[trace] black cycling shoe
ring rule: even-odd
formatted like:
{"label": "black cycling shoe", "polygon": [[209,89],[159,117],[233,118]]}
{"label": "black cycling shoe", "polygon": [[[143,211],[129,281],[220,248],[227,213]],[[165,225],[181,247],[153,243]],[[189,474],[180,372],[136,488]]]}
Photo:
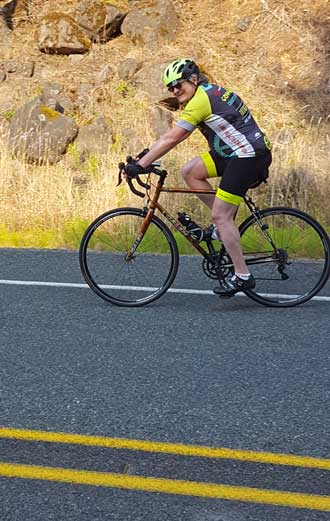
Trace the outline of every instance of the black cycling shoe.
{"label": "black cycling shoe", "polygon": [[226,298],[234,296],[237,293],[245,290],[249,290],[254,288],[256,284],[254,277],[250,274],[249,279],[245,280],[240,278],[235,275],[228,281],[224,281],[220,286],[215,288],[213,292],[218,295],[222,298]]}

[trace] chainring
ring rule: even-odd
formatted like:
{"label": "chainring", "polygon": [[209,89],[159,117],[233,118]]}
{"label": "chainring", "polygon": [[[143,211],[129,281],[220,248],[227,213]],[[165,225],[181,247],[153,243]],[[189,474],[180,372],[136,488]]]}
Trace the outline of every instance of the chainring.
{"label": "chainring", "polygon": [[216,271],[219,265],[221,269],[224,279],[233,273],[233,268],[232,263],[227,253],[221,253],[219,252],[212,255],[212,259],[208,259],[204,258],[202,266],[204,272],[206,276],[214,280],[218,280],[218,276]]}

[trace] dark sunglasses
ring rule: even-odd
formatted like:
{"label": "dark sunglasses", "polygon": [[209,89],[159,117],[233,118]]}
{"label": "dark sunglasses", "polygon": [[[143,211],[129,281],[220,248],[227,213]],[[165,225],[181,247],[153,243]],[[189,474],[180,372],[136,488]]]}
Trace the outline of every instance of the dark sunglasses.
{"label": "dark sunglasses", "polygon": [[182,85],[186,80],[183,80],[179,81],[175,81],[175,84],[170,84],[172,85],[168,86],[168,91],[172,93],[176,89],[181,89]]}

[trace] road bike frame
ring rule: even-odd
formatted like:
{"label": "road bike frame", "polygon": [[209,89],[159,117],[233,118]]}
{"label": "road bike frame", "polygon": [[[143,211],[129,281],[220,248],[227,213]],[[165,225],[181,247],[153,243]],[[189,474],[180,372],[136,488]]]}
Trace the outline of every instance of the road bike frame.
{"label": "road bike frame", "polygon": [[[145,218],[142,224],[140,232],[136,240],[127,255],[127,260],[133,257],[148,228],[156,209],[172,224],[177,231],[183,235],[200,254],[207,260],[212,262],[216,253],[211,240],[205,241],[208,249],[203,248],[197,240],[180,224],[178,220],[169,213],[159,202],[160,193],[169,193],[202,195],[215,195],[216,190],[206,190],[175,187],[164,187],[165,180],[168,174],[164,171],[152,171],[160,176],[152,198],[148,195],[148,206],[144,207],[145,214]],[[243,199],[250,211],[255,217],[256,221],[259,225],[262,232],[272,247],[274,254],[277,254],[276,247],[263,224],[259,214],[258,209],[250,197],[245,196]],[[141,197],[145,197],[145,194],[136,190],[132,183],[132,180],[127,180],[132,192]],[[223,270],[219,266],[216,270],[219,280],[223,281]],[[267,260],[273,260],[273,256],[267,255],[268,256],[258,258],[258,262],[267,262]],[[137,180],[139,184],[147,189],[147,195],[150,188],[149,184],[143,182],[138,178]],[[257,262],[246,259],[246,264],[252,264]],[[226,251],[223,245],[220,251],[220,255]],[[232,261],[225,267],[229,268],[233,267]]]}

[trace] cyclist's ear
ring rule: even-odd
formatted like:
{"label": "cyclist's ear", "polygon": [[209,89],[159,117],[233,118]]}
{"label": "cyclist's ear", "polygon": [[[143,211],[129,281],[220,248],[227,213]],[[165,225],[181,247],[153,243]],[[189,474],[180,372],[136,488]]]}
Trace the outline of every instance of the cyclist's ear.
{"label": "cyclist's ear", "polygon": [[189,77],[189,81],[194,84],[197,85],[199,80],[198,76],[197,74],[193,74]]}

